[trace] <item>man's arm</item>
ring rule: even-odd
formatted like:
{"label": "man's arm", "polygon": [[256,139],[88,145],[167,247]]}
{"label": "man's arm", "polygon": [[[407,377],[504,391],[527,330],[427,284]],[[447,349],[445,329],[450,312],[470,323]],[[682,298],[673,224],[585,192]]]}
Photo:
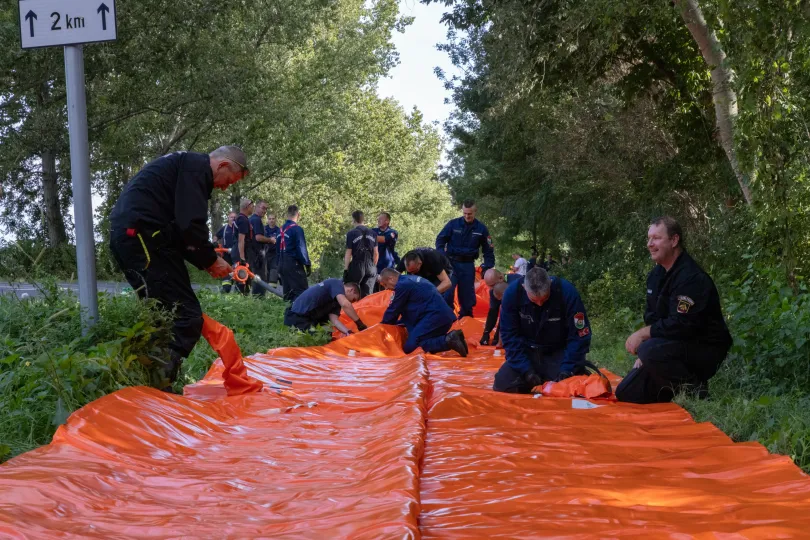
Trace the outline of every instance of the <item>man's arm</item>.
{"label": "man's arm", "polygon": [[492,240],[487,227],[483,225],[483,233],[481,242],[481,246],[484,262],[481,266],[483,271],[494,267],[495,265],[494,249],[492,245]]}
{"label": "man's arm", "polygon": [[[591,340],[591,328],[585,307],[578,292],[572,284],[563,289],[564,300],[566,304],[566,314],[568,326],[567,342],[563,360],[560,368],[561,372],[573,373],[584,364]],[[582,314],[581,323],[577,315]],[[576,325],[581,324],[581,329]]]}
{"label": "man's arm", "polygon": [[452,235],[452,231],[451,222],[448,222],[440,232],[436,239],[436,249],[442,253],[446,253],[446,249]]}
{"label": "man's arm", "polygon": [[339,316],[333,313],[329,313],[329,319],[333,326],[345,335],[349,335],[351,333],[349,329],[340,321]]}
{"label": "man's arm", "polygon": [[704,322],[702,312],[706,309],[711,292],[711,288],[708,278],[705,274],[696,274],[674,288],[670,298],[670,303],[667,317],[652,324],[650,328],[650,337],[685,340],[694,339]]}
{"label": "man's arm", "polygon": [[519,286],[511,287],[507,289],[502,302],[501,309],[500,337],[506,354],[506,360],[510,367],[522,374],[532,371],[530,359],[528,353],[528,345],[524,337],[520,335],[520,317],[518,303]]}
{"label": "man's arm", "polygon": [[246,235],[242,233],[239,233],[238,244],[238,253],[239,251],[240,260],[246,260],[245,253],[245,241]]}
{"label": "man's arm", "polygon": [[[398,291],[396,291],[392,298],[391,302],[383,315],[382,324],[386,324],[393,325],[397,324],[400,315],[406,303],[408,295],[408,290],[401,286]],[[399,278],[403,280],[407,278]]]}
{"label": "man's arm", "polygon": [[645,326],[632,334],[628,338],[625,345],[627,351],[631,354],[636,354],[639,347],[643,342],[651,338],[650,332],[651,328],[650,326]]}
{"label": "man's arm", "polygon": [[310,267],[311,263],[308,252],[306,243],[305,236],[303,229],[299,226],[294,228],[298,232],[300,236],[299,241],[299,250],[302,257],[304,266]]}
{"label": "man's arm", "polygon": [[352,259],[352,250],[350,249],[346,249],[344,255],[344,271],[348,271],[349,266]]}
{"label": "man's arm", "polygon": [[337,294],[336,298],[342,309],[351,320],[356,323],[360,320],[359,316],[346,296],[342,294]]}
{"label": "man's arm", "polygon": [[207,225],[208,217],[208,194],[205,184],[205,173],[200,169],[186,169],[182,163],[181,165],[176,186],[175,205],[175,223],[181,234],[183,244],[196,250],[195,260],[206,267],[216,262],[217,256],[213,244],[209,243],[210,233]]}
{"label": "man's arm", "polygon": [[373,253],[373,264],[376,266],[378,262],[379,258],[379,253],[378,249],[374,248],[372,249]]}
{"label": "man's arm", "polygon": [[445,270],[441,270],[443,271],[437,276],[440,282],[437,287],[437,291],[440,293],[443,293],[449,289],[452,285],[451,281]]}

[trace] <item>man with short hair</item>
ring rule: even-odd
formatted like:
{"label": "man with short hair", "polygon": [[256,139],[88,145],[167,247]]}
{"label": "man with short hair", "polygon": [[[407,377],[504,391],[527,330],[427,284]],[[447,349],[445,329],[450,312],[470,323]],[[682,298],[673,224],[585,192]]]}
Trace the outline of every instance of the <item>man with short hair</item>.
{"label": "man with short hair", "polygon": [[307,289],[285,310],[284,319],[284,324],[304,331],[329,322],[343,334],[348,335],[350,331],[339,319],[341,309],[357,324],[358,330],[362,331],[366,328],[351,304],[360,299],[360,291],[358,285],[354,283],[343,283],[340,279],[330,278]]}
{"label": "man with short hair", "polygon": [[538,250],[535,248],[533,248],[532,253],[527,265],[527,272],[536,266],[537,266]]}
{"label": "man with short hair", "polygon": [[[237,215],[235,212],[229,212],[227,219],[227,224],[221,227],[214,236],[214,242],[223,248],[230,249],[236,244],[238,233],[235,223]],[[233,283],[233,278],[227,275],[221,282],[221,291],[224,293],[230,293]],[[221,255],[228,264],[233,264],[233,260],[230,251]]]}
{"label": "man with short hair", "polygon": [[[252,200],[244,197],[240,202],[240,212],[236,219],[235,224],[237,231],[237,241],[232,250],[232,259],[241,265],[247,265],[253,271],[257,263],[256,263],[258,244],[255,240],[255,232],[250,219],[254,212],[255,206]],[[247,283],[241,283],[237,282],[237,290],[244,295],[247,295],[250,289],[250,279]]]}
{"label": "man with short hair", "polygon": [[484,261],[481,267],[483,272],[493,267],[495,262],[491,236],[486,226],[475,218],[477,208],[473,200],[465,200],[462,206],[462,217],[449,221],[438,235],[436,241],[436,249],[446,254],[453,267],[453,274],[451,278],[451,286],[444,294],[445,299],[450,307],[454,308],[456,288],[458,288],[458,299],[460,307],[459,318],[471,315],[476,302],[475,289],[476,268],[474,264],[479,255],[479,250],[483,253]]}
{"label": "man with short hair", "polygon": [[647,247],[656,266],[647,276],[647,299],[644,317],[646,326],[632,334],[626,341],[627,352],[639,355],[634,366],[616,389],[617,400],[635,403],[649,403],[668,402],[682,389],[694,388],[700,397],[708,395],[708,381],[716,372],[724,360],[732,343],[732,339],[723,316],[718,292],[711,278],[685,250],[683,230],[676,220],[667,215],[652,221],[648,231]]}
{"label": "man with short hair", "polygon": [[453,349],[465,358],[469,352],[463,332],[459,330],[451,331],[455,316],[452,310],[430,282],[419,276],[402,275],[392,268],[385,268],[381,274],[380,281],[384,288],[395,291],[382,320],[382,324],[403,324],[409,333],[402,349],[407,355],[420,346],[426,353],[437,353]]}
{"label": "man with short hair", "polygon": [[[506,287],[506,283],[503,274],[498,270],[493,268],[488,270],[484,274],[484,282],[490,288],[489,305],[488,312],[482,337],[479,343],[481,345],[491,345],[496,346],[499,341],[499,329],[496,330],[491,342],[490,341],[490,335],[499,320],[502,297]],[[500,295],[495,295],[495,288],[503,284]]]}
{"label": "man with short hair", "polygon": [[214,278],[223,278],[231,272],[231,266],[217,254],[209,240],[208,219],[208,204],[214,187],[223,190],[247,176],[249,172],[244,152],[236,146],[223,146],[208,154],[189,152],[176,152],[156,159],[142,168],[124,188],[110,214],[110,249],[128,282],[141,298],[154,298],[165,310],[173,310],[174,319],[169,357],[161,369],[163,380],[159,383],[168,390],[177,377],[183,359],[187,357],[200,337],[203,323],[201,306],[192,288],[185,260],[206,271]]}
{"label": "man with short hair", "polygon": [[373,290],[377,275],[377,266],[379,254],[377,247],[377,235],[369,228],[364,225],[364,212],[357,210],[352,215],[354,228],[347,233],[346,240],[346,247],[344,257],[344,282],[352,282],[360,285],[361,298],[369,295]]}
{"label": "man with short hair", "polygon": [[509,285],[502,299],[500,322],[500,335],[507,359],[496,374],[493,386],[493,390],[511,393],[530,393],[533,388],[547,381],[561,380],[576,374],[585,373],[586,354],[589,350],[591,335],[589,321],[579,294],[573,284],[559,277],[551,277],[544,269],[536,267]]}
{"label": "man with short hair", "polygon": [[395,250],[398,237],[397,231],[390,227],[391,215],[386,212],[381,212],[377,218],[377,222],[378,226],[372,230],[377,236],[377,247],[378,253],[377,272],[378,276],[384,268],[393,268],[399,264],[399,257]]}
{"label": "man with short hair", "polygon": [[273,238],[275,241],[266,245],[266,254],[268,283],[277,283],[279,278],[278,273],[278,238],[280,233],[280,229],[277,225],[277,221],[275,213],[268,213],[267,222],[265,226],[265,236],[268,238]]}
{"label": "man with short hair", "polygon": [[[268,281],[267,271],[266,246],[275,244],[276,239],[265,235],[265,227],[262,220],[267,210],[267,203],[261,200],[255,207],[253,214],[249,218],[251,227],[253,234],[254,247],[253,252],[253,260],[250,265],[252,272],[264,281]],[[252,283],[252,295],[261,297],[265,295],[266,290],[256,283]]]}
{"label": "man with short hair", "polygon": [[452,274],[452,266],[446,256],[439,251],[431,248],[417,248],[406,253],[395,269],[400,272],[406,272],[411,275],[416,275],[424,278],[431,282],[436,287],[438,292],[442,294],[448,290],[452,285],[450,277]]}
{"label": "man with short hair", "polygon": [[297,205],[290,205],[287,210],[287,219],[280,231],[279,236],[278,251],[280,259],[280,272],[283,288],[284,300],[291,303],[309,287],[307,279],[311,272],[311,263],[308,253],[304,231],[297,223],[300,218],[300,212]]}
{"label": "man with short hair", "polygon": [[512,257],[515,262],[512,268],[516,275],[525,276],[528,270],[528,264],[527,259],[523,258],[521,254],[516,252],[512,254]]}

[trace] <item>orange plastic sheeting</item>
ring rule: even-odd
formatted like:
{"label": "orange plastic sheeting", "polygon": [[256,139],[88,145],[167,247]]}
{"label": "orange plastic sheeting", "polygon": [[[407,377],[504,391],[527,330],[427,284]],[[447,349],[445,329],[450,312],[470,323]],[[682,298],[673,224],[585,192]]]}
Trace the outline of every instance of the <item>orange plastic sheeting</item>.
{"label": "orange plastic sheeting", "polygon": [[[423,453],[428,374],[421,357],[404,357],[398,344],[402,337],[399,329],[381,326],[325,347],[281,349],[245,358],[249,373],[271,390],[275,387],[291,388],[295,396],[270,391],[210,400],[213,394],[202,391],[205,401],[142,388],[128,388],[102,398],[74,413],[49,445],[17,457],[0,467],[0,538],[327,538],[417,538],[419,459]],[[216,380],[224,369],[220,362],[210,374]],[[191,396],[200,388],[189,388]]]}
{"label": "orange plastic sheeting", "polygon": [[234,334],[231,330],[220,323],[203,314],[203,321],[202,336],[219,355],[224,365],[223,380],[227,395],[232,396],[261,391],[262,383],[249,376],[243,362],[240,349],[234,338]]}
{"label": "orange plastic sheeting", "polygon": [[607,377],[596,374],[589,375],[581,375],[568,378],[558,382],[548,381],[539,387],[535,387],[534,392],[543,394],[544,396],[553,397],[611,398],[613,395],[612,386]]}
{"label": "orange plastic sheeting", "polygon": [[[427,441],[421,480],[421,528],[422,538],[794,538],[810,536],[810,479],[785,456],[771,455],[758,443],[734,443],[711,423],[695,423],[686,411],[674,404],[640,406],[600,400],[568,399],[496,393],[490,390],[494,373],[503,361],[488,347],[472,351],[470,358],[426,355],[433,391],[429,404]],[[473,325],[462,323],[466,333]]]}

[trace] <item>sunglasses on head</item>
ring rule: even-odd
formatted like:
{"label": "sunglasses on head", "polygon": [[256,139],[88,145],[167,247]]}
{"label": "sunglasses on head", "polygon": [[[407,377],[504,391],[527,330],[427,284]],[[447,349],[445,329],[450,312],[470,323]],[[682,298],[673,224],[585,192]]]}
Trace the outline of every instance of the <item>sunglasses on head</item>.
{"label": "sunglasses on head", "polygon": [[225,157],[224,159],[233,163],[237,164],[240,168],[240,172],[242,172],[246,177],[249,173],[249,168],[244,165],[233,159]]}

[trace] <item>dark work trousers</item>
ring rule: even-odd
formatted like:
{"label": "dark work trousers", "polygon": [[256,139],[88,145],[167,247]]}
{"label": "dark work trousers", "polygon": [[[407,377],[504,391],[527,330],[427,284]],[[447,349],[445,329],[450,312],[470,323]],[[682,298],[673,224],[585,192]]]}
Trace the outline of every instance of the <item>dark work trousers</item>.
{"label": "dark work trousers", "polygon": [[318,324],[312,320],[307,316],[292,312],[290,306],[288,306],[285,311],[283,321],[286,326],[295,327],[302,331],[307,331]]}
{"label": "dark work trousers", "polygon": [[331,313],[340,314],[340,306],[336,300],[313,310],[305,314],[296,313],[292,311],[292,306],[287,307],[284,314],[284,324],[288,326],[295,327],[303,331],[306,331],[314,327],[330,323],[330,318]]}
{"label": "dark work trousers", "polygon": [[137,236],[133,237],[127,236],[124,231],[112,231],[110,245],[111,251],[128,282],[138,293],[140,298],[151,298],[156,300],[163,309],[175,311],[170,349],[182,358],[188,357],[200,337],[203,323],[201,306],[192,288],[183,256],[172,246],[154,248],[147,244],[149,255],[148,262],[144,248]]}
{"label": "dark work trousers", "polygon": [[[230,293],[233,285],[233,279],[230,275],[226,277],[221,280],[221,293]],[[230,252],[222,254],[222,258],[230,265],[234,265],[232,259]]]}
{"label": "dark work trousers", "polygon": [[277,252],[273,251],[268,253],[266,258],[267,264],[267,283],[277,283],[279,279],[279,257]]}
{"label": "dark work trousers", "polygon": [[[264,265],[263,252],[253,245],[249,246],[245,245],[245,252],[246,260],[249,266],[250,271],[258,277],[263,278]],[[256,296],[263,296],[265,290],[255,285],[251,277],[245,284],[237,283],[237,288],[242,294],[246,296],[251,292]]]}
{"label": "dark work trousers", "polygon": [[446,335],[451,330],[452,323],[438,323],[430,317],[421,320],[411,329],[408,332],[408,337],[403,347],[403,350],[407,355],[420,346],[426,353],[437,353],[450,350],[446,340]]}
{"label": "dark work trousers", "polygon": [[703,394],[707,391],[707,381],[714,375],[728,352],[728,347],[714,347],[681,341],[658,338],[651,338],[641,344],[638,350],[638,356],[642,363],[640,368],[632,369],[616,388],[616,397],[620,401],[642,404],[670,402],[680,390],[694,389]]}
{"label": "dark work trousers", "polygon": [[[544,355],[541,349],[532,349],[530,353],[530,360],[535,373],[545,382],[551,380],[556,380],[559,375],[561,366],[565,353],[565,349],[559,349]],[[530,393],[533,387],[525,380],[523,375],[514,369],[505,361],[496,374],[494,379],[493,390],[508,393]]]}
{"label": "dark work trousers", "polygon": [[450,276],[452,285],[444,294],[444,298],[451,309],[455,309],[455,292],[458,288],[458,298],[460,309],[458,319],[467,316],[471,317],[473,308],[476,304],[475,287],[475,267],[474,262],[466,262],[452,261],[453,271],[452,275]]}
{"label": "dark work trousers", "polygon": [[372,259],[369,257],[364,259],[357,259],[353,258],[349,264],[347,276],[348,282],[358,283],[360,289],[360,294],[361,298],[367,296],[373,292],[376,281],[377,271]]}
{"label": "dark work trousers", "polygon": [[280,275],[282,280],[284,300],[290,304],[308,288],[308,283],[305,269],[302,263],[289,255],[282,254],[280,257]]}
{"label": "dark work trousers", "polygon": [[[251,266],[253,273],[263,281],[267,282],[267,263],[265,250],[262,248],[261,250],[257,250],[254,256],[254,262]],[[267,291],[254,281],[252,284],[252,294],[255,296],[263,297]]]}

